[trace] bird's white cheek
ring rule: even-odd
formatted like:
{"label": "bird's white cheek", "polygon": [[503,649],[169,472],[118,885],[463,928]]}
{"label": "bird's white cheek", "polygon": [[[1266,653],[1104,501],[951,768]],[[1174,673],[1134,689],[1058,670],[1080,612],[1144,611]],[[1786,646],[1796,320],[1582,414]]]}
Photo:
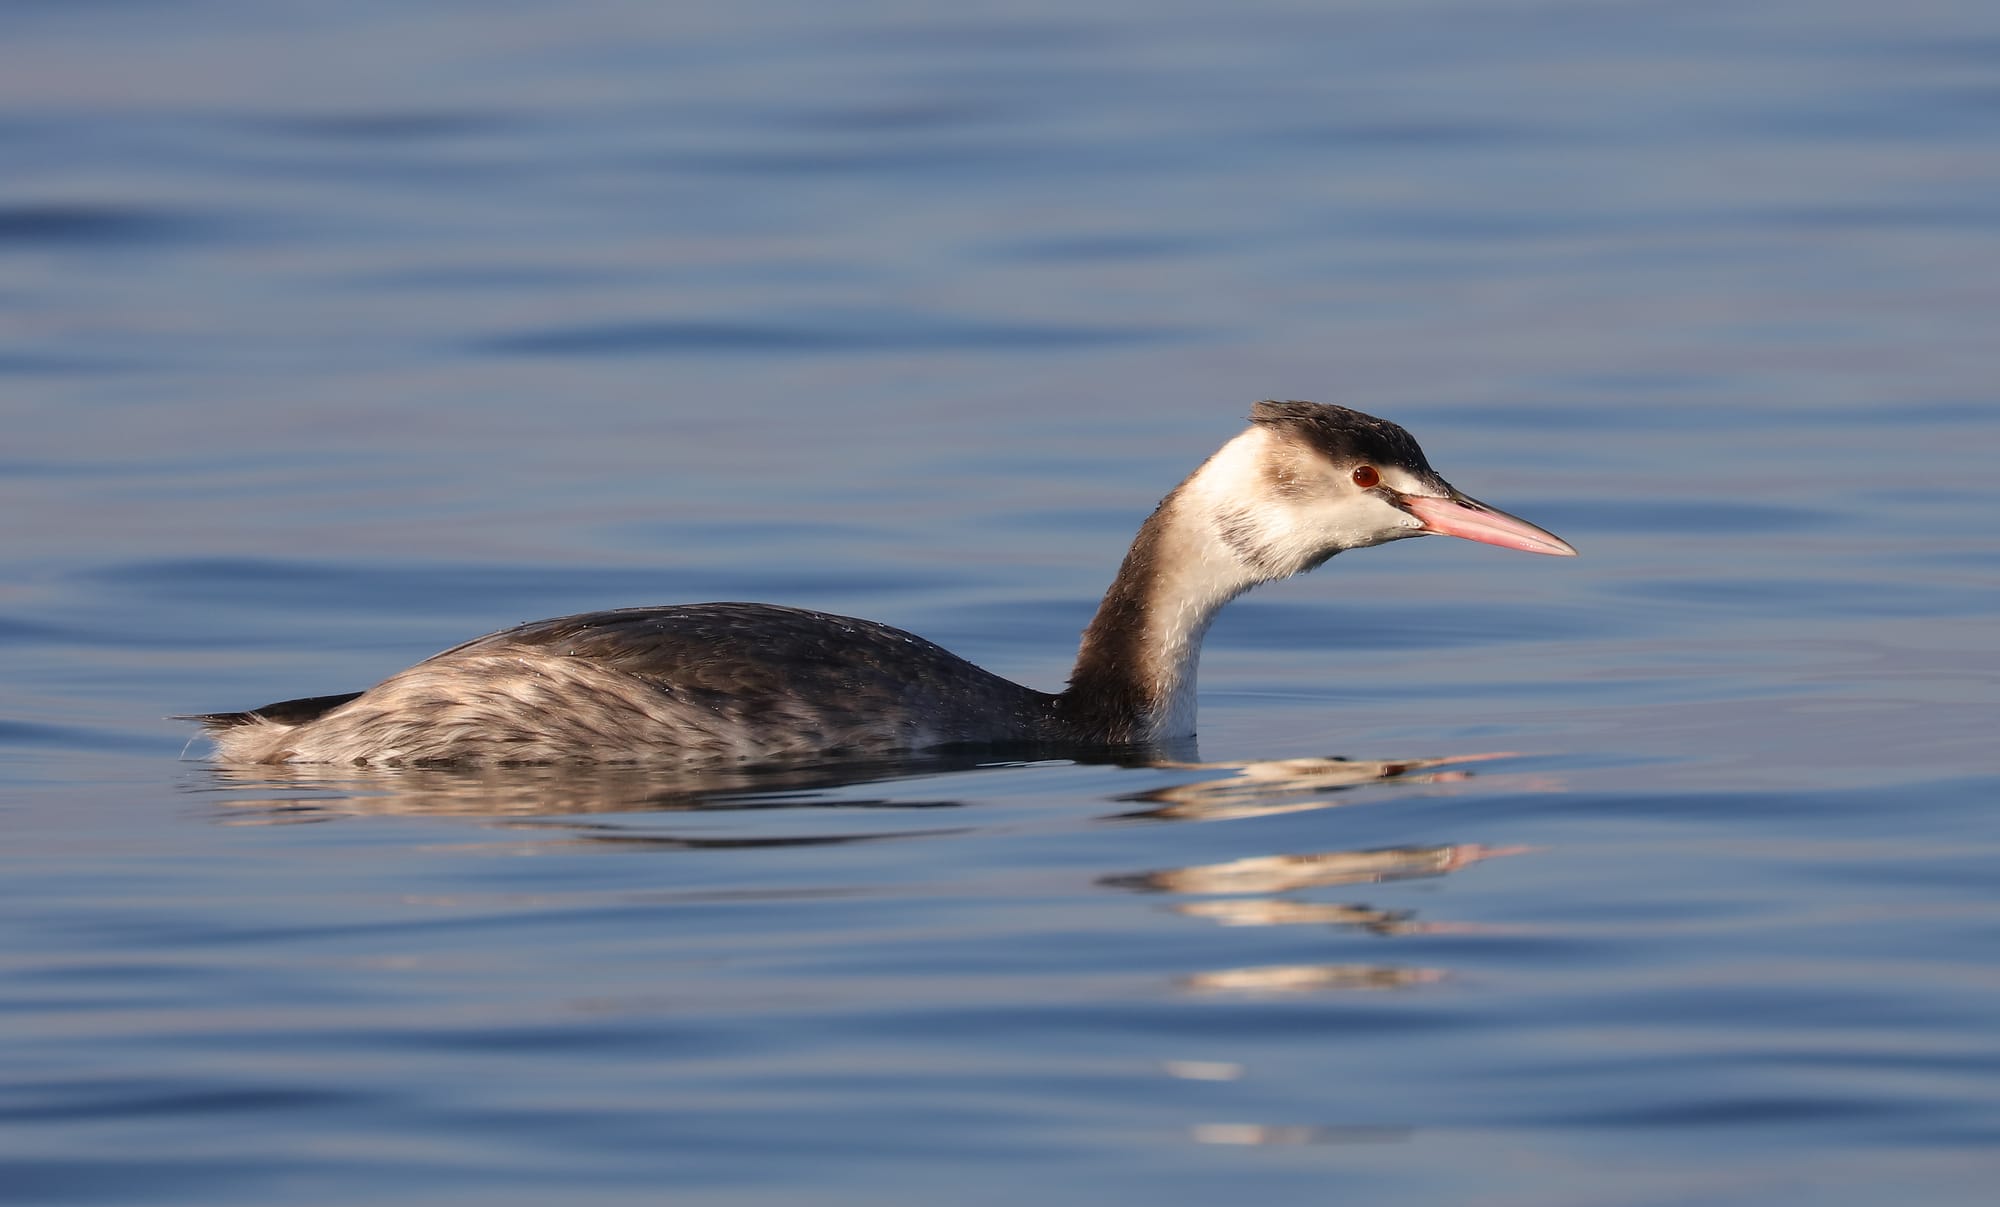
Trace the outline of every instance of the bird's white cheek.
{"label": "bird's white cheek", "polygon": [[1350,498],[1338,504],[1325,506],[1315,518],[1315,544],[1322,547],[1357,548],[1416,534],[1422,522],[1384,502],[1370,498]]}

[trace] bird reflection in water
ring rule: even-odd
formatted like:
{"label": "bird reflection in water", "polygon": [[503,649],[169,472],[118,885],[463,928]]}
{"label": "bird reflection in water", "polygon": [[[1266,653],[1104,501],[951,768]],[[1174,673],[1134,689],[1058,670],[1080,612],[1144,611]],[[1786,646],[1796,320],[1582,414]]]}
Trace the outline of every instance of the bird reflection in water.
{"label": "bird reflection in water", "polygon": [[[1463,843],[1268,855],[1099,878],[1105,888],[1203,898],[1173,904],[1173,913],[1229,927],[1322,926],[1388,938],[1447,933],[1478,933],[1492,928],[1416,920],[1415,910],[1296,899],[1284,895],[1324,888],[1444,876],[1496,857],[1527,853],[1527,847]],[[1386,762],[1294,758],[1239,766],[1236,775],[1157,788],[1128,798],[1154,807],[1118,815],[1127,819],[1198,821],[1234,820],[1332,807],[1365,798],[1346,794],[1368,783],[1451,784],[1469,779],[1472,773],[1445,766],[1510,757],[1499,753]],[[1217,997],[1282,999],[1324,994],[1373,994],[1414,990],[1447,980],[1449,970],[1433,966],[1367,961],[1313,962],[1228,967],[1187,973],[1171,980],[1175,990],[1194,999]],[[1196,1144],[1257,1147],[1393,1143],[1409,1140],[1415,1129],[1400,1124],[1342,1124],[1233,1121],[1196,1123],[1188,1133]],[[1175,1081],[1236,1081],[1253,1075],[1247,1065],[1234,1061],[1182,1058],[1162,1061],[1161,1069]]]}
{"label": "bird reflection in water", "polygon": [[[801,835],[778,838],[683,837],[586,824],[579,815],[811,810],[819,813],[958,809],[968,803],[954,794],[928,799],[857,794],[852,789],[976,771],[1003,773],[1033,766],[1025,762],[992,763],[990,753],[947,754],[665,770],[656,766],[582,765],[375,768],[280,765],[210,766],[189,789],[218,798],[224,824],[261,825],[320,822],[344,816],[422,815],[514,820],[558,819],[571,840],[621,845],[708,847],[876,840],[958,833],[964,828]],[[1106,762],[1135,770],[1228,771],[1233,774],[1165,785],[1116,798],[1150,807],[1110,815],[1124,820],[1221,821],[1328,808],[1366,798],[1342,795],[1370,784],[1435,785],[1462,782],[1472,773],[1446,766],[1510,757],[1501,753],[1395,760],[1300,758],[1234,763],[1172,761],[1137,753]],[[1183,893],[1240,893],[1437,874],[1504,851],[1464,846],[1424,851],[1281,855],[1103,880],[1105,884]],[[1178,911],[1235,926],[1314,922],[1367,927],[1383,934],[1426,930],[1399,913],[1271,900],[1189,903]]]}
{"label": "bird reflection in water", "polygon": [[328,820],[340,816],[421,815],[524,819],[597,814],[666,813],[761,809],[960,808],[959,799],[913,800],[831,795],[832,790],[989,767],[990,760],[940,755],[915,758],[851,759],[832,762],[669,769],[639,765],[543,765],[391,768],[278,765],[210,766],[197,790],[222,794],[230,823],[275,824]]}
{"label": "bird reflection in water", "polygon": [[1248,857],[1226,862],[1107,877],[1099,882],[1109,886],[1148,891],[1214,895],[1289,891],[1306,888],[1387,881],[1446,874],[1496,856],[1526,853],[1526,847],[1490,847],[1478,843]]}
{"label": "bird reflection in water", "polygon": [[[978,775],[1034,770],[1023,763],[994,764],[990,755],[937,756],[664,773],[659,767],[575,766],[380,769],[276,766],[209,768],[197,789],[225,801],[225,817],[236,824],[284,824],[351,816],[417,814],[479,818],[515,831],[533,831],[535,846],[579,846],[604,850],[724,849],[836,844],[963,834],[971,828],[908,824],[906,811],[919,811],[927,822],[982,798]],[[1224,927],[1319,926],[1390,938],[1475,930],[1464,925],[1419,921],[1414,910],[1300,899],[1312,890],[1444,876],[1527,848],[1461,843],[1266,855],[1098,878],[1104,889],[1195,898],[1172,903],[1173,913]],[[1324,809],[1383,797],[1361,789],[1453,786],[1472,776],[1460,766],[1507,756],[1477,754],[1447,758],[1380,760],[1298,758],[1236,764],[1168,761],[1138,756],[1112,761],[1135,775],[1205,775],[1114,797],[1128,809],[1098,816],[1096,822],[1229,821]],[[1311,960],[1168,974],[1163,985],[1191,999],[1230,998],[1294,999],[1309,996],[1411,992],[1446,980],[1448,970],[1418,964]],[[1263,1146],[1393,1143],[1408,1139],[1414,1129],[1394,1124],[1236,1121],[1195,1122],[1185,1135],[1199,1145]],[[1229,1060],[1163,1060],[1161,1069],[1176,1082],[1254,1079],[1254,1068]],[[767,822],[784,810],[806,824],[697,831],[669,819],[753,809]],[[806,897],[867,889],[816,885],[783,891]],[[904,798],[887,785],[922,777],[940,777]],[[659,814],[663,824],[634,826],[612,814]],[[768,885],[738,890],[768,900]],[[1071,824],[1093,824],[1081,812]]]}
{"label": "bird reflection in water", "polygon": [[[1527,847],[1450,844],[1255,856],[1222,862],[1103,877],[1098,883],[1111,888],[1216,898],[1175,904],[1174,912],[1231,927],[1321,925],[1358,930],[1384,937],[1476,931],[1477,927],[1416,921],[1414,911],[1291,899],[1276,895],[1318,888],[1441,876],[1498,856],[1526,853]],[[1405,783],[1453,783],[1469,778],[1470,772],[1435,770],[1446,765],[1511,757],[1498,754],[1390,761],[1291,759],[1242,766],[1238,776],[1174,785],[1131,797],[1157,806],[1120,817],[1165,820],[1229,820],[1329,807],[1346,802],[1321,796],[1391,779]],[[1396,989],[1437,982],[1447,975],[1440,969],[1369,963],[1275,965],[1198,972],[1177,979],[1185,992],[1284,995],[1323,991]]]}
{"label": "bird reflection in water", "polygon": [[[1382,909],[1362,904],[1332,904],[1244,894],[1283,893],[1318,887],[1370,883],[1442,875],[1497,856],[1525,853],[1528,848],[1456,844],[1250,857],[1231,861],[1102,878],[1102,885],[1139,891],[1218,896],[1224,899],[1178,903],[1173,912],[1212,920],[1224,926],[1326,925],[1360,930],[1382,936],[1472,932],[1480,928],[1415,921],[1414,911]],[[1178,984],[1191,991],[1287,994],[1324,990],[1400,988],[1443,980],[1442,970],[1373,964],[1314,964],[1243,968],[1197,973],[1181,978]]]}
{"label": "bird reflection in water", "polygon": [[[336,768],[284,766],[211,766],[197,790],[219,795],[228,824],[298,824],[345,816],[420,815],[477,817],[537,830],[537,841],[628,849],[705,849],[836,844],[963,834],[969,827],[880,828],[849,825],[834,833],[686,834],[588,822],[581,815],[796,811],[855,818],[860,811],[932,811],[965,808],[966,800],[862,795],[840,790],[974,771],[1005,772],[1026,764],[992,764],[988,755],[940,755],[665,771],[646,766],[562,765],[453,768]],[[1322,887],[1438,876],[1525,848],[1458,844],[1274,855],[1099,878],[1105,887],[1216,898],[1177,903],[1173,912],[1228,927],[1323,925],[1387,936],[1471,932],[1479,927],[1416,920],[1413,911],[1292,899],[1275,895]],[[1350,794],[1365,785],[1454,785],[1471,777],[1457,766],[1512,756],[1485,754],[1391,760],[1300,758],[1239,763],[1186,762],[1136,756],[1115,762],[1135,770],[1232,772],[1158,787],[1118,798],[1150,807],[1110,815],[1117,820],[1222,821],[1329,808],[1367,798]],[[1295,992],[1319,989],[1399,987],[1438,979],[1428,970],[1318,965],[1194,974],[1179,983],[1193,990]]]}
{"label": "bird reflection in water", "polygon": [[[282,824],[330,820],[335,817],[410,814],[496,818],[736,810],[953,808],[967,803],[950,795],[936,800],[872,798],[849,791],[871,785],[979,771],[1003,773],[1047,761],[1031,757],[999,761],[989,752],[938,752],[918,755],[676,768],[648,765],[566,764],[442,767],[336,767],[313,765],[215,765],[204,768],[190,790],[217,795],[233,824]],[[1150,808],[1120,816],[1166,820],[1216,820],[1329,807],[1345,801],[1294,799],[1303,793],[1338,792],[1372,782],[1450,783],[1468,774],[1430,768],[1505,756],[1483,755],[1391,761],[1314,758],[1242,763],[1179,762],[1134,750],[1130,755],[1106,755],[1103,764],[1141,770],[1228,770],[1236,774],[1155,788],[1118,799],[1149,804]],[[1054,759],[1063,764],[1096,760]]]}
{"label": "bird reflection in water", "polygon": [[[966,832],[969,826],[905,825],[896,819],[915,812],[929,817],[965,807],[962,799],[887,796],[834,790],[978,768],[973,758],[928,757],[674,771],[638,766],[572,765],[410,768],[279,766],[210,766],[192,790],[217,796],[222,825],[273,825],[321,822],[350,817],[395,816],[463,817],[511,832],[507,842],[540,851],[564,847],[610,851],[707,850],[819,846],[945,837]],[[760,820],[718,830],[714,814],[756,815]],[[653,822],[699,815],[703,821],[685,826]]]}

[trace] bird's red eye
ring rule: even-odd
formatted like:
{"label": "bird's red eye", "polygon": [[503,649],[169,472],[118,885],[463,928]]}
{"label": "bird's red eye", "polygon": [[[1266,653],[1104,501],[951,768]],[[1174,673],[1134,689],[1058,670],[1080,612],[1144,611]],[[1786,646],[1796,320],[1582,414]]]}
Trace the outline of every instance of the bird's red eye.
{"label": "bird's red eye", "polygon": [[1354,483],[1364,489],[1371,489],[1380,484],[1381,476],[1379,472],[1375,467],[1368,465],[1361,465],[1354,469],[1351,476]]}

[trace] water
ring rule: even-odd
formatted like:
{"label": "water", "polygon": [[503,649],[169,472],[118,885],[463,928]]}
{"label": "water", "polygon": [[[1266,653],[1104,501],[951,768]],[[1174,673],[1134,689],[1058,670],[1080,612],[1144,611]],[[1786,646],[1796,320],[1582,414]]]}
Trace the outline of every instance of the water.
{"label": "water", "polygon": [[[1362,1200],[1387,1203],[1985,1202],[1999,1165],[1993,716],[2000,657],[1992,341],[2000,231],[2000,15],[1974,4],[1025,6],[952,12],[879,0],[859,5],[15,5],[0,52],[0,822],[6,867],[0,947],[0,1199],[14,1203],[903,1202]],[[1404,421],[1454,483],[1571,538],[1585,555],[1563,563],[1438,539],[1356,553],[1226,611],[1203,666],[1204,760],[1355,759],[1301,771],[908,762],[696,785],[634,771],[236,775],[210,769],[167,715],[356,688],[447,644],[519,620],[618,604],[752,597],[865,615],[914,629],[1007,674],[1050,688],[1137,520],[1262,397],[1335,399]]]}

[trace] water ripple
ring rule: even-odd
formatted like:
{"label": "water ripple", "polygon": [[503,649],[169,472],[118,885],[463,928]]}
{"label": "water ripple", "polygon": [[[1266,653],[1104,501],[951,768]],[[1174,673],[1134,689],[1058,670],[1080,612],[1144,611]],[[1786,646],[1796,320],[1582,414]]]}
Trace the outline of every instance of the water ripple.
{"label": "water ripple", "polygon": [[183,241],[192,236],[213,231],[213,220],[183,211],[155,206],[74,202],[0,205],[0,245],[112,246],[122,247]]}
{"label": "water ripple", "polygon": [[474,346],[479,351],[507,355],[560,356],[605,356],[673,354],[760,355],[773,353],[826,354],[884,352],[1057,350],[1122,346],[1186,339],[1190,331],[1161,327],[1121,327],[980,322],[910,314],[872,317],[867,323],[739,321],[699,319],[615,322],[524,331],[482,340]]}

